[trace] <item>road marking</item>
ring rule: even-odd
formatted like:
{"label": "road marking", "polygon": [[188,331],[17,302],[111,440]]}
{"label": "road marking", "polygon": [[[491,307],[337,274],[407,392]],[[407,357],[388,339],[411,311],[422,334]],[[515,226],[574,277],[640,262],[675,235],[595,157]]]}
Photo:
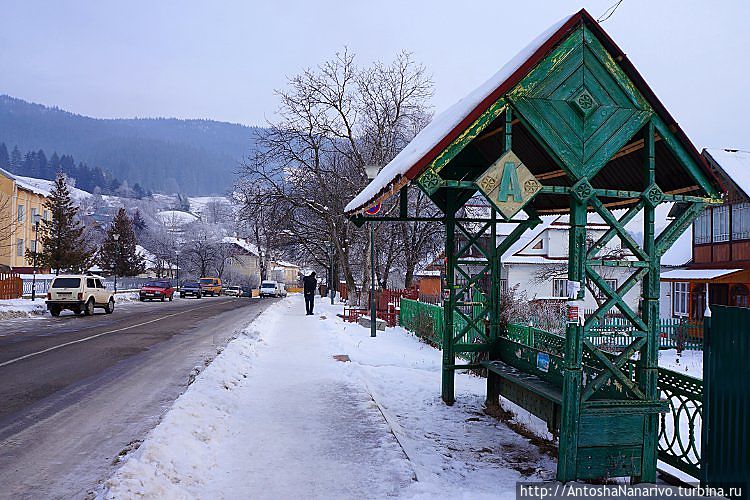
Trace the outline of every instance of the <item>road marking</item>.
{"label": "road marking", "polygon": [[[165,319],[207,307],[216,304],[209,304],[174,313],[151,320],[130,326],[112,330],[93,335],[80,339],[68,342],[39,351],[31,353],[0,363],[0,368],[17,362],[64,347],[75,344],[80,343],[109,334],[123,331],[153,323]],[[235,300],[231,299],[230,300],[219,302],[222,303],[226,303]]]}

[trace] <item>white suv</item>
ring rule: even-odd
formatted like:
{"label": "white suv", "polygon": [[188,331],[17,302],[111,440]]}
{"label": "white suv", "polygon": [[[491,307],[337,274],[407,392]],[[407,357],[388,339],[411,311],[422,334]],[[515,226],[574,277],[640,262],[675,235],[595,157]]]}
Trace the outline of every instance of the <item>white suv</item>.
{"label": "white suv", "polygon": [[93,275],[62,275],[56,277],[51,284],[47,296],[46,305],[52,316],[59,316],[62,309],[68,309],[79,315],[83,313],[88,316],[93,315],[95,308],[103,308],[107,314],[114,312],[115,301],[113,293],[107,289],[101,277]]}

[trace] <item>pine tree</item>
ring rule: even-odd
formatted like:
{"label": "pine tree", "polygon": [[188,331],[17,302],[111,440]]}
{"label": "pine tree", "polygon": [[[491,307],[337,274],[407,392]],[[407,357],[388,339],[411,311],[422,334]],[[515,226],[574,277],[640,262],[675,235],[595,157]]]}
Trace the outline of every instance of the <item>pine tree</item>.
{"label": "pine tree", "polygon": [[7,170],[10,170],[10,157],[5,143],[0,143],[0,168]]}
{"label": "pine tree", "polygon": [[137,235],[143,234],[148,227],[146,223],[141,214],[139,209],[136,209],[132,219],[133,227]]}
{"label": "pine tree", "polygon": [[16,145],[12,151],[10,157],[10,170],[15,173],[21,166],[23,162],[23,158],[22,154],[17,145]]}
{"label": "pine tree", "polygon": [[56,178],[54,187],[44,205],[51,215],[50,220],[42,220],[40,227],[40,241],[42,248],[38,258],[38,266],[47,267],[55,270],[55,274],[59,274],[60,270],[83,271],[90,264],[93,253],[87,245],[84,235],[84,227],[77,218],[78,208],[71,199],[65,175],[59,173]]}
{"label": "pine tree", "polygon": [[[136,252],[137,241],[133,225],[124,208],[120,208],[107,231],[104,241],[98,253],[98,262],[101,267],[120,276],[134,276],[145,272],[145,265],[143,257]],[[116,241],[114,235],[120,235]]]}

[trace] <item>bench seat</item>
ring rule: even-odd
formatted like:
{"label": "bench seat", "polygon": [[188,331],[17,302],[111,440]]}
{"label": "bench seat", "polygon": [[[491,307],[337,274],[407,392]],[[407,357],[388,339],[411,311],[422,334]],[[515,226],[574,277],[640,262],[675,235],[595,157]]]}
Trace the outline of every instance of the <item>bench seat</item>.
{"label": "bench seat", "polygon": [[541,419],[547,422],[548,429],[555,434],[559,429],[562,405],[562,388],[542,379],[535,375],[524,372],[501,361],[481,361],[481,365],[488,370],[488,404],[497,404],[497,397],[501,395],[507,399],[520,406]]}

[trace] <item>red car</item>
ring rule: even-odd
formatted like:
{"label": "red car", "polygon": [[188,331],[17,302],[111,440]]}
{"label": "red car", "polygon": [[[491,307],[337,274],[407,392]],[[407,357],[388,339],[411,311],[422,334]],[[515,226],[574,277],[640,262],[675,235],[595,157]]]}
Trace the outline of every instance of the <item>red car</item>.
{"label": "red car", "polygon": [[169,281],[152,281],[144,284],[141,288],[139,294],[140,301],[151,300],[159,300],[163,301],[167,300],[172,301],[175,290],[174,289]]}

